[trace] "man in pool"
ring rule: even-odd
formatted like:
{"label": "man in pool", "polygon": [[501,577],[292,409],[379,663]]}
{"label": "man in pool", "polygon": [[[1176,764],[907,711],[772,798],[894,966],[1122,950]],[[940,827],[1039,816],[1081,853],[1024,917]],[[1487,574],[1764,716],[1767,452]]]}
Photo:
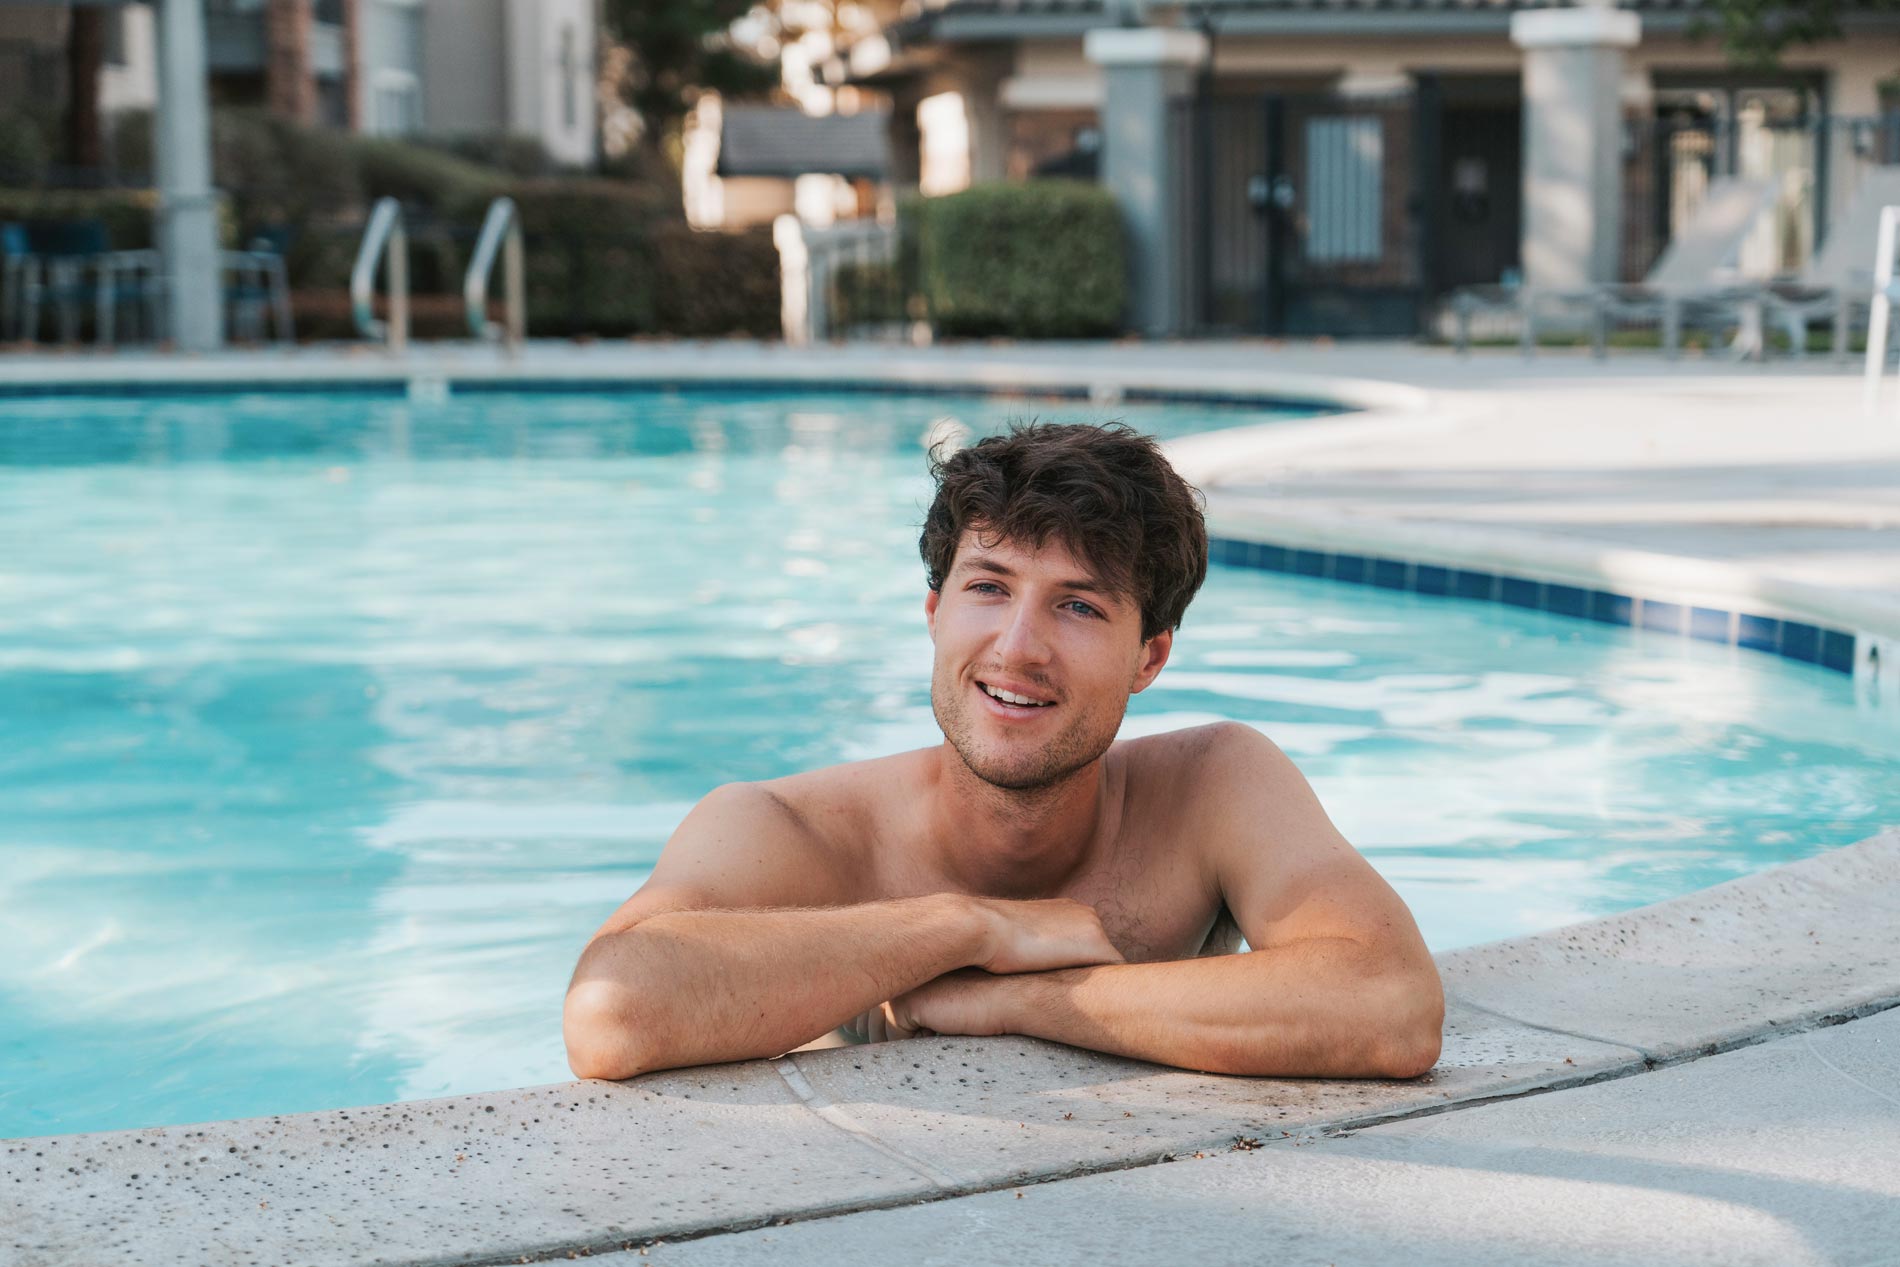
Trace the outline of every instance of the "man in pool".
{"label": "man in pool", "polygon": [[1186,607],[1206,575],[1207,540],[1199,499],[1149,439],[1121,426],[1027,425],[932,461],[937,488],[920,543],[929,578],[923,607],[935,651],[930,696],[944,742],[930,748],[712,791],[683,819],[646,883],[592,937],[566,995],[563,1033],[576,1075],[617,1080],[663,1068],[775,1056],[842,1030],[856,1038],[1020,1034],[1188,1069],[1245,1075],[1409,1078],[1430,1070],[1439,1055],[1444,1005],[1437,971],[1406,905],[1332,826],[1302,774],[1255,728],[1226,722],[1117,742],[1127,702],[1160,674]]}

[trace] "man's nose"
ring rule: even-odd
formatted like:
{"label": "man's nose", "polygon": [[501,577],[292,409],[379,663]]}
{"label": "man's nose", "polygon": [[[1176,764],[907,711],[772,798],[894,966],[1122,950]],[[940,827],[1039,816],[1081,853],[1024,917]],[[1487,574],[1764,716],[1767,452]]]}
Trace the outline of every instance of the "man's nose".
{"label": "man's nose", "polygon": [[1005,664],[1045,663],[1050,657],[1050,644],[1044,622],[1045,616],[1029,604],[1020,604],[1011,608],[997,637],[995,651]]}

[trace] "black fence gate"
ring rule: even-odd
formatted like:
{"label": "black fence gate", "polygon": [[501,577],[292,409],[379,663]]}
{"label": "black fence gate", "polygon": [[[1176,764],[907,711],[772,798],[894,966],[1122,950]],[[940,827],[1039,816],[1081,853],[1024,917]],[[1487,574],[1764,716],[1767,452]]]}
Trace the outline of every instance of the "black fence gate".
{"label": "black fence gate", "polygon": [[1290,92],[1258,96],[1208,95],[1177,107],[1178,222],[1185,226],[1180,245],[1181,308],[1203,332],[1250,332],[1291,336],[1409,336],[1421,330],[1433,302],[1456,285],[1503,280],[1517,266],[1520,214],[1520,114],[1515,80],[1441,80],[1421,75],[1408,90],[1382,96]]}
{"label": "black fence gate", "polygon": [[1421,217],[1416,197],[1418,149],[1413,95],[1374,99],[1284,94],[1246,98],[1216,97],[1183,103],[1186,178],[1175,185],[1184,197],[1186,309],[1209,331],[1253,331],[1275,335],[1405,335],[1419,328]]}

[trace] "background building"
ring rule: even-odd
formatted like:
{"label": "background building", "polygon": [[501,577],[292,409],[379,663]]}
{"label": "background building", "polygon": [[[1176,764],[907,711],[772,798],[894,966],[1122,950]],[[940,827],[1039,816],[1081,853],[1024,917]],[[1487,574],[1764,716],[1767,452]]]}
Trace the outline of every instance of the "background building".
{"label": "background building", "polygon": [[[534,138],[559,162],[582,167],[596,160],[599,134],[596,92],[599,21],[595,0],[203,0],[210,95],[215,106],[261,107],[298,122],[384,135],[512,136]],[[89,40],[98,43],[96,87],[79,96],[103,115],[155,104],[157,55],[153,6],[142,2],[75,5],[0,0],[0,111],[37,109],[74,100],[75,69]]]}

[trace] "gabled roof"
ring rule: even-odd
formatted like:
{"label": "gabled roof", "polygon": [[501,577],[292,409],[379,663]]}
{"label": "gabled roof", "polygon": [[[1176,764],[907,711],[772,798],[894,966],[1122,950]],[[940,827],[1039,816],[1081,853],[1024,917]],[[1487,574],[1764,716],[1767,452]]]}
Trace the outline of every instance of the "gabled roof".
{"label": "gabled roof", "polygon": [[874,109],[849,115],[812,116],[790,107],[726,105],[723,109],[717,174],[723,177],[759,176],[788,178],[806,174],[835,174],[847,177],[884,178],[889,170],[888,112]]}

